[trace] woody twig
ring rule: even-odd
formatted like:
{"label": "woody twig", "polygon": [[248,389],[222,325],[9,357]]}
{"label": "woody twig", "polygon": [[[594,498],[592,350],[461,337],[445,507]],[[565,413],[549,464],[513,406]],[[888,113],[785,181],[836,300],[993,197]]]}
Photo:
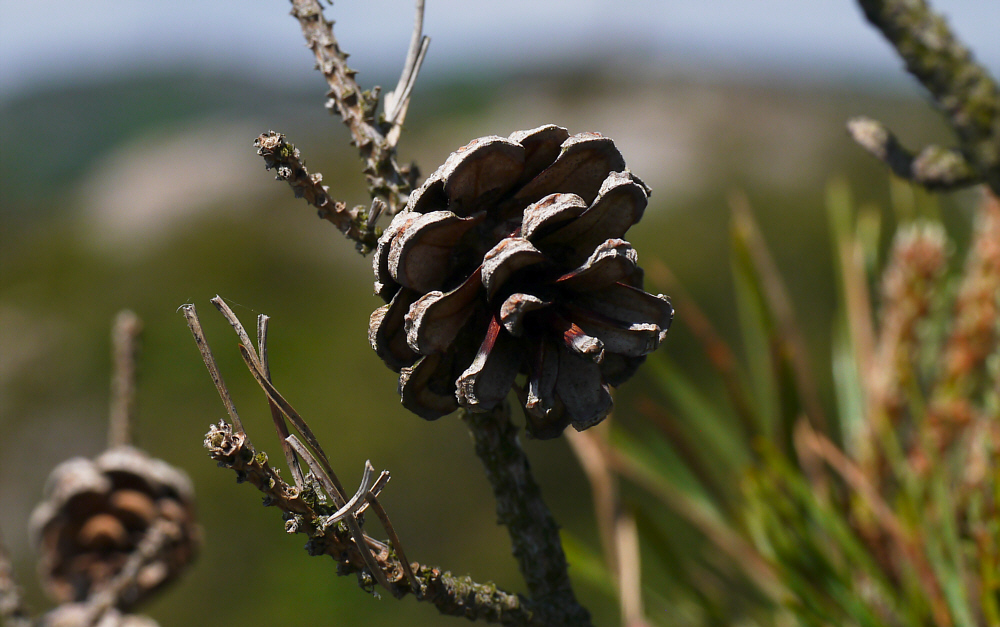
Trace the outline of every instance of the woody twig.
{"label": "woody twig", "polygon": [[112,380],[108,441],[108,447],[127,445],[132,442],[132,429],[135,413],[135,394],[136,362],[139,336],[142,329],[142,322],[135,313],[129,310],[122,310],[117,316],[113,325],[112,336],[114,369]]}
{"label": "woody twig", "polygon": [[895,174],[934,189],[954,189],[983,182],[1000,195],[1000,90],[996,82],[952,32],[944,18],[933,11],[924,0],[858,0],[870,23],[880,30],[904,61],[907,69],[925,87],[946,116],[958,139],[958,149],[930,146],[914,153],[902,147],[891,132],[878,122],[865,118],[852,119],[847,126],[854,139],[870,152],[888,164]]}
{"label": "woody twig", "polygon": [[287,181],[295,192],[317,208],[320,217],[331,222],[349,238],[356,242],[360,252],[365,253],[373,249],[378,237],[375,224],[380,214],[393,215],[404,207],[410,191],[415,187],[419,172],[415,165],[399,166],[396,157],[396,150],[416,79],[425,57],[430,39],[423,35],[424,1],[417,0],[415,22],[406,61],[396,88],[385,96],[383,111],[378,113],[380,89],[363,90],[355,79],[356,72],[347,66],[348,55],[339,46],[333,32],[333,22],[326,19],[319,0],[291,0],[293,16],[299,21],[307,45],[315,55],[316,65],[328,82],[327,109],[340,115],[365,163],[364,171],[372,201],[370,208],[363,206],[348,207],[346,203],[332,200],[322,184],[322,174],[308,174],[300,154],[281,134],[271,131],[258,137],[255,144],[268,169],[277,168],[277,179]]}
{"label": "woody twig", "polygon": [[507,527],[512,543],[512,550],[532,597],[548,626],[591,626],[590,614],[577,600],[568,575],[568,565],[559,535],[559,527],[541,495],[540,489],[532,474],[528,458],[518,440],[516,427],[511,420],[509,404],[503,403],[489,413],[463,412],[463,417],[474,439],[476,453],[482,462],[496,499],[499,522]]}
{"label": "woody twig", "polygon": [[[367,462],[360,486],[353,496],[348,497],[311,429],[264,375],[261,355],[266,354],[266,346],[260,344],[256,352],[241,343],[239,347],[246,364],[271,403],[298,432],[285,437],[289,447],[310,469],[300,485],[289,485],[268,462],[267,455],[254,449],[243,430],[223,420],[209,429],[204,442],[209,454],[220,466],[235,470],[239,482],[251,483],[266,495],[264,505],[278,507],[284,514],[286,533],[305,533],[309,538],[306,548],[311,555],[328,555],[338,561],[338,574],[356,574],[363,589],[374,591],[376,586],[399,598],[411,593],[419,600],[432,603],[441,613],[490,622],[537,627],[548,624],[536,605],[491,584],[478,584],[467,577],[457,577],[436,567],[408,561],[398,536],[377,497],[390,478],[385,470],[375,480],[373,467]],[[201,328],[194,305],[182,307],[221,395],[225,388]],[[389,543],[378,541],[363,532],[363,515],[369,509],[373,510],[389,536]],[[219,305],[243,342],[249,342],[249,337],[232,311]],[[259,343],[266,343],[266,333],[259,336]],[[233,406],[230,416],[237,415]]]}

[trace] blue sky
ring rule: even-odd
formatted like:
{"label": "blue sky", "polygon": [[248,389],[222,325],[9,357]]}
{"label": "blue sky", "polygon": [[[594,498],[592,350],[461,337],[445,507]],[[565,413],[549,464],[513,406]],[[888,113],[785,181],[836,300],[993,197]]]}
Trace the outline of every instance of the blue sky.
{"label": "blue sky", "polygon": [[[853,0],[513,0],[428,0],[425,30],[433,39],[425,71],[436,75],[459,69],[468,72],[492,72],[505,68],[597,58],[618,57],[648,59],[651,67],[711,65],[732,71],[791,76],[817,72],[836,78],[898,79],[900,64],[880,35],[868,26]],[[0,97],[9,97],[34,85],[116,74],[142,67],[207,66],[259,76],[264,72],[292,81],[311,77],[311,68],[286,0],[48,0],[44,1],[0,0]],[[326,12],[337,21],[337,34],[356,68],[380,79],[396,72],[404,56],[411,26],[413,4],[407,0],[340,0]],[[1000,71],[1000,0],[935,0],[934,6],[946,14],[954,28],[996,77]]]}

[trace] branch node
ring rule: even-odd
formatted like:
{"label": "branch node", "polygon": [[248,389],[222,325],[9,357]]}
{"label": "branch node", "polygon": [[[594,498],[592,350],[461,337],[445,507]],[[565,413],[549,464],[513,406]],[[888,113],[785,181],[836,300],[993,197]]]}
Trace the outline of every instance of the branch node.
{"label": "branch node", "polygon": [[347,237],[356,242],[359,250],[364,254],[373,249],[377,244],[379,233],[368,220],[359,215],[359,211],[347,209],[347,204],[339,201],[331,202],[327,187],[322,185],[322,173],[308,173],[299,150],[286,140],[283,134],[269,131],[258,136],[254,143],[258,153],[264,158],[266,170],[275,169],[277,173],[277,179],[286,181],[292,189],[295,196],[303,198],[317,209],[319,217],[330,222]]}
{"label": "branch node", "polygon": [[895,135],[879,121],[862,116],[848,120],[847,129],[854,141],[874,156],[885,163],[895,175],[933,190],[955,190],[979,183],[981,180],[967,160],[959,151],[935,145],[926,146],[916,155],[901,145]]}

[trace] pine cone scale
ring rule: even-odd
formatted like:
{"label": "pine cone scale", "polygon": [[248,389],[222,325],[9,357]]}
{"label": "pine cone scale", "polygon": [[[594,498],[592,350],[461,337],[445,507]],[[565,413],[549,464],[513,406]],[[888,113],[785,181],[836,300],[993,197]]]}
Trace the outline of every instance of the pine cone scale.
{"label": "pine cone scale", "polygon": [[558,157],[562,149],[562,144],[571,137],[566,129],[555,125],[548,125],[527,131],[519,131],[511,134],[508,139],[523,146],[525,152],[524,169],[518,184],[523,185],[534,178],[553,163]]}
{"label": "pine cone scale", "polygon": [[515,337],[520,337],[524,335],[524,318],[529,312],[538,310],[552,305],[552,301],[544,300],[535,295],[523,293],[514,293],[505,300],[501,306],[500,313],[500,320],[506,330]]}
{"label": "pine cone scale", "polygon": [[456,380],[458,404],[473,410],[488,411],[505,398],[513,385],[520,368],[522,357],[520,343],[518,339],[502,331],[502,325],[494,317],[490,322],[483,342],[472,363]]}
{"label": "pine cone scale", "polygon": [[638,266],[637,254],[629,243],[620,239],[609,239],[598,246],[583,265],[557,278],[555,282],[558,286],[578,291],[596,291],[616,283],[630,279],[634,274]]}
{"label": "pine cone scale", "polygon": [[516,199],[526,204],[533,203],[550,194],[571,190],[589,204],[595,199],[606,177],[613,172],[621,172],[625,167],[625,161],[611,139],[596,133],[582,133],[571,137],[562,144],[562,149],[554,162],[530,181],[515,195]]}
{"label": "pine cone scale", "polygon": [[577,219],[556,230],[539,241],[541,247],[563,246],[568,252],[567,259],[568,263],[580,263],[602,242],[608,239],[618,239],[624,236],[628,229],[640,220],[647,203],[647,198],[643,188],[636,184],[627,173],[611,173],[606,179],[599,195]]}
{"label": "pine cone scale", "polygon": [[572,304],[598,315],[630,327],[637,324],[652,323],[658,327],[661,341],[670,327],[673,316],[673,309],[668,299],[662,295],[654,295],[622,282],[618,282],[597,292],[577,292]]}
{"label": "pine cone scale", "polygon": [[423,292],[439,289],[451,273],[452,250],[467,232],[482,220],[483,216],[462,218],[449,211],[435,211],[420,216],[400,227],[392,242],[388,255],[387,264],[390,275],[394,281],[405,287]]}
{"label": "pine cone scale", "polygon": [[390,303],[374,311],[371,317],[369,327],[369,341],[378,356],[392,369],[398,373],[404,367],[412,366],[419,357],[408,345],[405,329],[405,316],[419,296],[417,292],[404,288],[397,291]]}
{"label": "pine cone scale", "polygon": [[[422,357],[411,367],[404,368],[400,371],[399,390],[403,406],[419,416],[428,420],[435,420],[458,409],[458,403],[453,389],[454,381],[452,374],[454,357],[443,352]],[[444,391],[439,390],[444,387]]]}
{"label": "pine cone scale", "polygon": [[567,194],[555,193],[544,197],[524,210],[522,226],[522,236],[534,242],[538,241],[573,219],[577,218],[589,207],[577,194]]}
{"label": "pine cone scale", "polygon": [[474,140],[451,155],[444,165],[435,175],[445,181],[444,192],[456,213],[469,215],[480,206],[501,196],[516,184],[524,171],[525,150],[521,145],[498,136],[489,136]]}
{"label": "pine cone scale", "polygon": [[600,367],[594,361],[562,348],[559,352],[559,369],[555,387],[555,394],[565,407],[565,414],[574,428],[581,431],[599,422],[611,411],[613,403],[608,386],[604,382]]}
{"label": "pine cone scale", "polygon": [[504,285],[512,275],[522,269],[532,265],[544,262],[547,258],[529,241],[523,238],[511,237],[502,240],[484,256],[482,267],[482,281],[487,293],[487,298],[492,298],[500,287]]}
{"label": "pine cone scale", "polygon": [[436,291],[426,294],[412,305],[405,318],[406,337],[409,348],[419,354],[428,354],[446,351],[451,345],[453,340],[475,311],[478,296],[482,288],[481,269],[477,269],[463,284],[447,293]]}

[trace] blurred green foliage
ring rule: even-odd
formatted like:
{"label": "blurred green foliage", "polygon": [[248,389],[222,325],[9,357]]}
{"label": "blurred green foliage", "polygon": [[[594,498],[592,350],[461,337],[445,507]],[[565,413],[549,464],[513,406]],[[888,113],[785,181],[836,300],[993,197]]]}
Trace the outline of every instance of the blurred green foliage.
{"label": "blurred green foliage", "polygon": [[[838,403],[828,412],[819,401],[791,303],[744,197],[733,200],[731,253],[746,357],[738,361],[694,304],[680,290],[679,321],[698,335],[725,393],[713,394],[709,382],[694,380],[662,354],[646,372],[659,384],[639,409],[654,420],[640,424],[623,416],[609,433],[594,432],[579,437],[596,440],[608,469],[644,494],[624,497],[615,516],[637,519],[644,542],[641,558],[650,619],[663,625],[1000,625],[1000,341],[1000,202],[984,195],[976,215],[973,241],[962,247],[948,245],[934,199],[893,181],[893,213],[901,222],[888,250],[869,233],[886,216],[857,212],[843,180],[829,186],[827,203],[840,288],[826,378],[832,373]],[[628,566],[620,550],[614,567],[593,575],[607,585]],[[677,292],[676,280],[662,267],[656,274]],[[677,516],[666,524],[663,507]]]}

